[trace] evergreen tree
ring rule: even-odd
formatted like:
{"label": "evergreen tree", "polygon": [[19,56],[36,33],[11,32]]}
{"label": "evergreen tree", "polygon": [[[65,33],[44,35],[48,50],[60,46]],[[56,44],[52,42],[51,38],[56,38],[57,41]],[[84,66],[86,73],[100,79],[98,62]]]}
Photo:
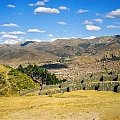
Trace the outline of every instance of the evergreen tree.
{"label": "evergreen tree", "polygon": [[47,69],[40,68],[39,66],[35,65],[28,65],[27,67],[23,68],[22,65],[19,65],[19,67],[17,69],[22,72],[26,74],[31,77],[34,82],[39,83],[40,87],[40,93],[41,95],[41,91],[44,89],[44,85],[55,85],[62,82],[65,82],[67,80],[59,80],[56,76],[55,74],[49,73]]}

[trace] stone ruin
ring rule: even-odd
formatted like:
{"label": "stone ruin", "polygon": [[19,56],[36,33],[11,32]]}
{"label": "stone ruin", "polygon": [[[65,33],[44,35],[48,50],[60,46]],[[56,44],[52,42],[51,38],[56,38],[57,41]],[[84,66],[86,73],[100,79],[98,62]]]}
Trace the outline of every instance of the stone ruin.
{"label": "stone ruin", "polygon": [[[61,93],[74,91],[79,90],[89,90],[104,91],[112,91],[118,93],[120,93],[120,80],[119,76],[113,73],[114,72],[109,72],[107,75],[109,76],[107,77],[104,75],[102,75],[97,78],[94,78],[98,80],[94,81],[87,81],[83,79],[82,79],[77,82],[73,82],[67,81],[69,82],[61,83],[61,84],[57,86],[52,86],[53,89],[55,87],[55,91],[49,92],[49,94]],[[91,78],[89,79],[92,79],[93,75],[88,76]],[[110,78],[109,79],[109,80],[106,79]]]}
{"label": "stone ruin", "polygon": [[[85,80],[87,79],[83,79],[76,81],[78,82],[73,82],[69,81],[56,85],[48,85],[44,86],[44,91],[43,89],[42,95],[49,95],[59,93],[69,92],[79,90],[89,90],[104,91],[112,91],[116,93],[120,93],[120,76],[118,75],[116,75],[111,72],[112,73],[107,74],[110,76],[108,77],[107,78],[109,78],[109,81],[108,79],[107,81],[106,76],[102,75],[97,77],[99,78],[96,78],[95,76],[96,81],[95,82],[93,76],[95,75],[88,76],[90,77],[90,80],[87,81]],[[21,94],[21,95],[25,95],[26,93],[30,93],[38,90],[34,90],[32,91],[24,92],[24,90]],[[93,77],[93,80],[93,81],[89,81],[91,80],[92,80]]]}

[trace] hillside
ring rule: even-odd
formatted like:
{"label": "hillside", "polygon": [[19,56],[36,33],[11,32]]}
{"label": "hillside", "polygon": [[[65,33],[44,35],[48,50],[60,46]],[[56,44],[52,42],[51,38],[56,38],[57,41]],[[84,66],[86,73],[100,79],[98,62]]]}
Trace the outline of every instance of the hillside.
{"label": "hillside", "polygon": [[[120,44],[120,36],[118,35],[114,35],[116,36],[107,36],[99,37],[92,39],[59,39],[55,41],[48,44],[46,45],[48,45],[45,50],[47,52],[51,52],[51,53],[61,57],[76,56],[86,53],[84,54],[91,54],[89,55],[95,54],[95,55],[101,52],[104,53],[102,52],[114,50],[114,48],[118,48],[116,49],[119,50]],[[37,49],[37,46],[36,47]]]}
{"label": "hillside", "polygon": [[55,61],[59,60],[59,57],[70,57],[79,56],[82,54],[96,55],[95,56],[96,58],[101,59],[107,55],[109,56],[113,54],[119,57],[120,53],[120,36],[118,35],[114,36],[110,36],[98,37],[94,39],[59,39],[53,42],[38,42],[28,41],[20,44],[10,45],[0,45],[0,62],[3,63],[13,64],[13,62],[18,64],[23,63],[32,62],[39,63],[49,61],[55,62]]}
{"label": "hillside", "polygon": [[23,91],[33,89],[37,87],[31,78],[27,76],[27,75],[20,72],[14,69],[7,66],[0,65],[0,96],[6,96],[17,95],[21,94],[19,93],[21,90],[25,90]]}
{"label": "hillside", "polygon": [[58,76],[58,77],[63,78],[70,80],[78,79],[83,75],[90,73],[95,73],[104,71],[107,67],[108,71],[109,69],[118,70],[118,69],[120,65],[120,35],[117,35],[113,36],[107,36],[99,37],[92,39],[59,39],[53,42],[38,42],[28,41],[24,43],[20,44],[10,45],[0,45],[0,63],[3,64],[12,65],[10,66],[16,67],[20,64],[36,63],[37,64],[42,65],[48,63],[50,64],[58,62],[58,64],[61,64],[57,61],[63,62],[63,64],[67,64],[68,68],[54,69],[50,69],[48,70],[54,73]]}
{"label": "hillside", "polygon": [[5,46],[7,45],[2,45],[0,48],[0,63],[2,64],[6,64],[14,66],[14,67],[20,65],[18,64],[31,63],[38,63],[36,64],[48,61],[57,61],[58,59],[58,57],[52,54],[48,53],[44,51],[39,51],[29,48],[28,49],[21,47],[17,45]]}

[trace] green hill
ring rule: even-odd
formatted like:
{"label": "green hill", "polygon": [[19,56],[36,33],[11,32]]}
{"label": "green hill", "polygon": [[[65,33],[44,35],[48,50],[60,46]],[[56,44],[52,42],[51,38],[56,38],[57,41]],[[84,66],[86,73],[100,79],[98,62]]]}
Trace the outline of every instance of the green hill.
{"label": "green hill", "polygon": [[36,88],[37,85],[34,83],[32,79],[25,74],[18,71],[14,69],[7,66],[1,65],[0,66],[0,96],[6,96],[15,95],[19,95],[19,92],[23,90],[26,91],[26,90],[30,90]]}

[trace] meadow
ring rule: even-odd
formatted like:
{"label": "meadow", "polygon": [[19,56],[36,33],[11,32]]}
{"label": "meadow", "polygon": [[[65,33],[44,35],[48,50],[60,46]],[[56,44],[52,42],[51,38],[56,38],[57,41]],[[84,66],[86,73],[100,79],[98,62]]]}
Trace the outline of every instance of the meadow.
{"label": "meadow", "polygon": [[29,94],[25,96],[17,97],[0,97],[0,120],[120,120],[120,94],[118,93],[109,92],[101,91],[85,91],[81,90],[79,91],[75,91],[62,93],[51,95],[43,95],[41,96],[36,93]]}

